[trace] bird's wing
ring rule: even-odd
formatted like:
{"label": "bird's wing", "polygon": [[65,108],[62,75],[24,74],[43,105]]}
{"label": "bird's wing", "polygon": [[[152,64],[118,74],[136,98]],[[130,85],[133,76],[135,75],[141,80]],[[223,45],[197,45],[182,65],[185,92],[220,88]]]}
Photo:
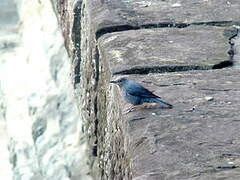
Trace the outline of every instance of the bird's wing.
{"label": "bird's wing", "polygon": [[126,88],[126,92],[131,95],[136,96],[147,98],[160,98],[160,97],[154,94],[150,91],[139,84],[137,83],[132,83]]}

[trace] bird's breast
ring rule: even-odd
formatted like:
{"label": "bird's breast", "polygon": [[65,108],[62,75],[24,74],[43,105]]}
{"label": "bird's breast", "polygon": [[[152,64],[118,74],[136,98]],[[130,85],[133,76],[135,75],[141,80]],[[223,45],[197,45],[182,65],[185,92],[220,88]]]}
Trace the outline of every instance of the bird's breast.
{"label": "bird's breast", "polygon": [[141,98],[137,96],[134,96],[130,94],[125,91],[124,90],[124,94],[123,95],[125,100],[129,103],[134,105],[138,105],[141,104]]}

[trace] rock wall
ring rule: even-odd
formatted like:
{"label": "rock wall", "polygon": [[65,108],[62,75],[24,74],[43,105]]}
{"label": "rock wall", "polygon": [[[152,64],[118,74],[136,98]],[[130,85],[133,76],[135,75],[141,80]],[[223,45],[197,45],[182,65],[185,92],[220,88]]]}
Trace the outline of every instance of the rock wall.
{"label": "rock wall", "polygon": [[[59,12],[62,22],[61,22],[66,44],[70,41],[72,41],[73,47],[69,49],[71,56],[75,77],[73,80],[75,84],[75,93],[79,106],[83,121],[84,131],[88,139],[90,158],[93,164],[92,171],[95,179],[110,179],[128,177],[129,173],[127,162],[127,159],[124,147],[124,137],[123,135],[125,130],[120,128],[123,122],[121,120],[119,107],[115,104],[106,100],[112,95],[108,93],[109,86],[108,84],[111,74],[108,67],[108,62],[101,59],[98,46],[96,36],[92,27],[94,22],[93,19],[92,8],[98,8],[88,1],[76,1],[74,5],[75,8],[72,15],[69,15],[76,17],[67,19],[64,12],[68,9],[65,5],[70,3],[72,1],[63,1],[64,6],[58,5],[60,8]],[[69,25],[73,28],[70,32],[70,36],[64,33],[66,28],[69,27],[68,20],[73,19],[73,25]],[[69,41],[68,37],[72,37]],[[80,25],[80,28],[75,25]]]}
{"label": "rock wall", "polygon": [[[2,59],[0,68],[1,78],[0,95],[4,97],[0,99],[1,134],[6,140],[0,142],[5,147],[7,138],[13,179],[19,180],[40,180],[44,179],[59,180],[99,179],[108,180],[128,179],[201,180],[239,179],[239,141],[239,91],[240,85],[238,81],[239,68],[239,11],[240,5],[238,0],[219,0],[205,1],[185,0],[171,1],[145,0],[134,1],[114,0],[110,1],[96,0],[59,0],[43,1],[17,0],[11,6],[18,9],[19,19],[17,15],[9,21],[11,32],[4,32],[5,39],[1,40]],[[174,109],[165,109],[155,105],[145,106],[127,114],[123,113],[128,105],[123,99],[118,88],[109,84],[109,80],[118,78],[124,76],[139,82],[174,105]],[[6,150],[1,158],[6,163]],[[6,24],[6,18],[1,18],[1,23]],[[12,8],[10,13],[17,12]]]}
{"label": "rock wall", "polygon": [[[240,126],[236,122],[239,103],[234,100],[240,95],[237,91],[239,85],[235,78],[240,70],[233,70],[238,61],[238,45],[239,37],[237,27],[239,23],[239,3],[235,1],[218,0],[210,1],[129,1],[115,0],[111,1],[91,0],[75,1],[71,12],[71,0],[65,0],[58,4],[61,22],[66,44],[73,44],[68,51],[73,52],[78,52],[77,56],[73,53],[72,58],[75,76],[75,89],[84,125],[84,131],[88,138],[89,146],[92,151],[92,161],[94,165],[92,169],[97,179],[213,179],[227,178],[232,179],[238,178],[239,157],[234,155],[239,147],[236,127]],[[167,110],[160,107],[152,107],[135,111],[126,115],[123,112],[127,105],[123,100],[118,89],[109,84],[110,79],[114,79],[125,76],[140,82],[150,88],[174,105],[173,110]],[[70,25],[71,29],[67,32],[69,19],[77,26]],[[73,35],[66,37],[68,33]]]}
{"label": "rock wall", "polygon": [[[49,179],[54,180],[67,179],[71,180],[82,179],[87,180],[92,178],[90,173],[86,139],[82,132],[82,121],[74,95],[73,86],[71,79],[71,62],[66,51],[62,34],[54,9],[50,1],[34,1],[24,0],[15,2],[19,13],[19,21],[15,22],[15,27],[16,35],[19,39],[18,44],[11,48],[11,56],[6,57],[3,69],[1,65],[1,88],[3,92],[5,101],[5,110],[3,114],[6,124],[8,136],[8,147],[13,175],[12,179],[19,180],[38,180]],[[10,41],[10,45],[14,42]]]}

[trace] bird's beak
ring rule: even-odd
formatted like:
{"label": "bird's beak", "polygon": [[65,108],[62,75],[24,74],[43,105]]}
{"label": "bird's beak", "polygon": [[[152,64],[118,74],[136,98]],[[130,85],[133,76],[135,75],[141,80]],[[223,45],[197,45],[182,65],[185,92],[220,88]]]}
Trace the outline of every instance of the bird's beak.
{"label": "bird's beak", "polygon": [[110,81],[110,83],[118,83],[115,81]]}

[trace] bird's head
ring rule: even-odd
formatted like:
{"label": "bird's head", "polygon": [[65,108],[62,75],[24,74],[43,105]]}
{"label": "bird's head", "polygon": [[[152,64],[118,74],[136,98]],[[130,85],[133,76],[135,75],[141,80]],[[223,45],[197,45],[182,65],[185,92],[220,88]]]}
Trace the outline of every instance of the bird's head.
{"label": "bird's head", "polygon": [[110,83],[114,83],[118,85],[120,86],[118,87],[122,87],[126,82],[127,84],[128,80],[127,78],[121,78],[115,81],[110,81]]}

